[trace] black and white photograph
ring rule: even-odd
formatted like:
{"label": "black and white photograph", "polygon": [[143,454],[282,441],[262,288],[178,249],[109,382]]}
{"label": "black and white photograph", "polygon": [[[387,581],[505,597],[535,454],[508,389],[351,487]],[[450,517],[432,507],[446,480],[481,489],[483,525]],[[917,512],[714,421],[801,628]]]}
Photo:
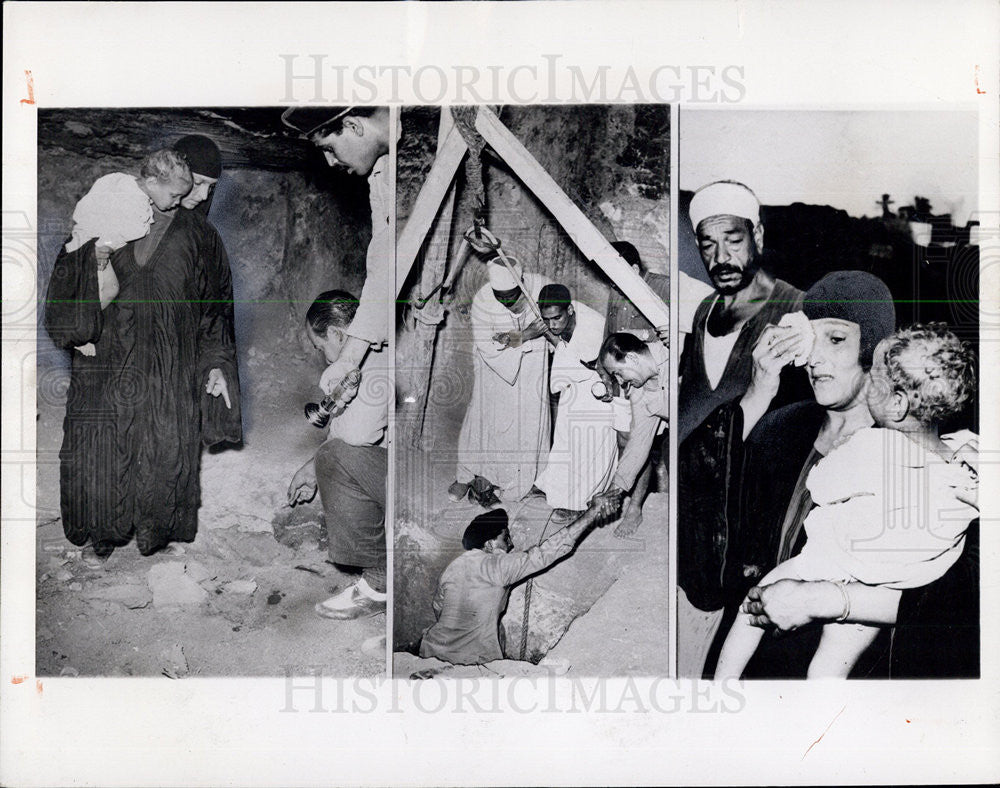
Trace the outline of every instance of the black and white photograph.
{"label": "black and white photograph", "polygon": [[397,278],[401,288],[397,341],[397,455],[395,545],[394,673],[401,677],[520,675],[668,675],[667,647],[669,342],[670,106],[406,108],[402,114],[403,134],[399,148]]}
{"label": "black and white photograph", "polygon": [[690,678],[975,678],[980,675],[978,452],[979,225],[976,115],[945,111],[680,112],[679,162],[679,265],[682,273],[703,280],[712,288],[697,308],[680,365],[678,400],[678,675]]}
{"label": "black and white photograph", "polygon": [[[302,661],[321,662],[348,676],[384,673],[386,426],[390,395],[385,288],[389,255],[389,109],[382,107],[290,113],[283,108],[42,110],[38,130],[39,294],[37,426],[37,672],[47,676],[280,676]],[[380,268],[369,283],[373,258]]]}
{"label": "black and white photograph", "polygon": [[242,786],[994,784],[1000,780],[1000,607],[997,469],[1000,408],[1000,4],[995,0],[530,0],[141,3],[27,1],[4,3],[0,563],[0,784],[7,786]]}

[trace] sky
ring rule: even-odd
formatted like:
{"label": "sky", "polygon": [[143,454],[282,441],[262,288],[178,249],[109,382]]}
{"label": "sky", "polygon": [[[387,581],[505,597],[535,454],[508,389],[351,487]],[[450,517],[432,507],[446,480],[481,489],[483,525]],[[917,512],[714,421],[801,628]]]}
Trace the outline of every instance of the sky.
{"label": "sky", "polygon": [[842,208],[854,217],[882,215],[877,200],[887,191],[895,202],[890,209],[912,204],[914,195],[929,197],[934,214],[952,213],[955,225],[962,226],[977,208],[978,174],[978,131],[975,111],[794,111],[690,110],[682,106],[679,119],[679,188],[692,191],[713,180],[735,179],[751,187],[764,205],[786,205],[797,202]]}

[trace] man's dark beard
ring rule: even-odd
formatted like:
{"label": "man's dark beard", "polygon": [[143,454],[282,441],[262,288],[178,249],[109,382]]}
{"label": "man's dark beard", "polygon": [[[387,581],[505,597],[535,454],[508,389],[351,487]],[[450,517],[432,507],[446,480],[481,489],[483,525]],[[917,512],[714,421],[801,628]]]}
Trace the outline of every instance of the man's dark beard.
{"label": "man's dark beard", "polygon": [[[759,255],[754,255],[745,268],[741,269],[739,267],[727,264],[721,264],[713,268],[710,273],[710,277],[717,292],[723,295],[732,295],[741,291],[750,285],[760,267]],[[740,274],[741,278],[737,283],[723,286],[718,283],[718,278],[729,273]]]}

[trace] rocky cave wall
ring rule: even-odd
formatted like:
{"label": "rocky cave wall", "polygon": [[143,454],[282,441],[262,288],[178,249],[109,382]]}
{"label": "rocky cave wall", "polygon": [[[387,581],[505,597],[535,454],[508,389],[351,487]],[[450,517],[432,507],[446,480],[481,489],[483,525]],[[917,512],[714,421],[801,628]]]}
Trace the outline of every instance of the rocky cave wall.
{"label": "rocky cave wall", "polygon": [[[506,107],[499,117],[607,239],[631,241],[654,271],[667,273],[669,242],[669,108],[636,106]],[[459,552],[464,508],[443,511],[444,489],[453,478],[458,433],[472,390],[471,330],[468,312],[473,295],[487,280],[482,260],[474,256],[468,259],[456,284],[455,299],[437,338],[428,405],[418,452],[401,445],[401,464],[397,469],[394,641],[397,648],[410,648],[433,621],[431,600],[440,572]],[[525,267],[567,285],[574,297],[604,314],[610,285],[602,271],[583,257],[569,237],[517,177],[487,152],[484,168],[486,172],[487,226]],[[540,658],[559,639],[574,617],[584,613],[613,582],[619,562],[607,560],[622,549],[609,534],[610,545],[568,561],[549,574],[552,586],[537,583],[529,650],[532,659]],[[439,117],[435,108],[404,111],[397,180],[397,229],[403,227],[434,158]],[[404,322],[397,332],[397,426],[407,420],[414,390],[413,337]],[[452,252],[473,218],[473,198],[461,170],[452,233]],[[412,274],[401,297],[413,295],[420,278]],[[507,618],[520,616],[516,601],[524,596],[515,592]]]}
{"label": "rocky cave wall", "polygon": [[[252,357],[283,342],[299,346],[304,315],[312,299],[324,289],[342,288],[358,294],[364,281],[366,247],[371,234],[365,181],[344,176],[337,178],[307,168],[285,172],[245,167],[227,167],[214,191],[209,218],[224,239],[233,275],[237,339],[242,375],[252,374]],[[85,140],[73,147],[40,145],[38,160],[38,257],[39,327],[41,322],[44,295],[55,258],[72,228],[72,209],[97,177],[114,171],[137,172],[140,152],[134,157],[110,155]],[[66,368],[69,357],[55,348],[41,327],[39,331],[39,365]]]}
{"label": "rocky cave wall", "polygon": [[[268,138],[235,130],[212,118],[191,129],[193,111],[141,111],[140,124],[131,111],[63,110],[39,112],[38,191],[38,286],[37,427],[40,461],[37,481],[39,518],[58,517],[58,465],[56,461],[71,354],[54,346],[42,326],[45,293],[56,255],[71,231],[73,208],[97,177],[115,171],[136,172],[143,153],[193,130],[220,140],[225,170],[214,191],[209,217],[223,239],[231,264],[235,304],[235,325],[243,412],[244,444],[239,451],[205,452],[202,465],[202,523],[211,528],[216,520],[263,514],[266,521],[280,505],[290,475],[323,437],[302,418],[302,404],[318,397],[317,383],[324,364],[302,332],[307,307],[319,292],[337,287],[359,294],[365,275],[365,257],[371,230],[366,180],[332,171],[312,149],[293,146],[279,135]],[[145,127],[155,127],[164,139],[148,139]]]}
{"label": "rocky cave wall", "polygon": [[[502,110],[501,120],[607,239],[631,241],[653,271],[668,272],[670,227],[669,206],[669,108],[660,106],[584,106],[509,107]],[[550,280],[567,285],[574,297],[604,314],[610,289],[609,281],[599,267],[587,260],[538,199],[489,150],[484,157],[488,228],[501,240],[505,251],[520,260],[526,270],[544,273]],[[451,442],[435,443],[434,435],[441,433],[432,421],[445,409],[450,422],[454,406],[464,407],[471,395],[471,365],[468,310],[475,292],[488,280],[482,258],[470,256],[457,280],[453,305],[438,337],[423,446],[429,449]],[[403,228],[432,163],[437,140],[439,111],[435,108],[404,109],[397,178],[397,230]],[[452,232],[452,251],[456,251],[462,232],[472,224],[474,197],[461,169]],[[404,330],[397,339],[397,395],[401,403],[413,393],[408,368],[408,333]],[[416,294],[419,277],[411,273],[400,299]]]}

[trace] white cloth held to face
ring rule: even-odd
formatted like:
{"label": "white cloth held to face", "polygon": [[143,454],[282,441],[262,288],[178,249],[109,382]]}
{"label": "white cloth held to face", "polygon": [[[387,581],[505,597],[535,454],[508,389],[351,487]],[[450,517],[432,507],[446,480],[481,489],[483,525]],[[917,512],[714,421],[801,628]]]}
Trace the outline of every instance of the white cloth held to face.
{"label": "white cloth held to face", "polygon": [[810,321],[802,311],[783,314],[777,326],[790,328],[802,336],[802,342],[793,360],[794,366],[801,367],[807,363],[815,340],[815,335]]}

